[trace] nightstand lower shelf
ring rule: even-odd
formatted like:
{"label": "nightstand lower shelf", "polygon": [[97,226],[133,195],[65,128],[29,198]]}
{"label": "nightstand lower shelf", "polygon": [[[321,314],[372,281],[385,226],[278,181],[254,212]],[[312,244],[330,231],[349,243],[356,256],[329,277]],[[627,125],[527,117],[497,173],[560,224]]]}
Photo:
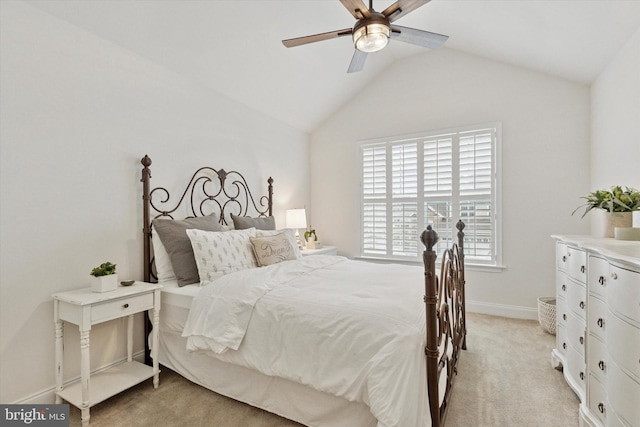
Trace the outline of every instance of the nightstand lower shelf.
{"label": "nightstand lower shelf", "polygon": [[[124,362],[91,376],[90,380],[91,384],[91,393],[89,406],[93,406],[109,398],[154,376],[155,375],[154,368],[135,361]],[[56,393],[58,396],[77,407],[82,408],[82,385],[80,380],[67,386],[61,391]]]}

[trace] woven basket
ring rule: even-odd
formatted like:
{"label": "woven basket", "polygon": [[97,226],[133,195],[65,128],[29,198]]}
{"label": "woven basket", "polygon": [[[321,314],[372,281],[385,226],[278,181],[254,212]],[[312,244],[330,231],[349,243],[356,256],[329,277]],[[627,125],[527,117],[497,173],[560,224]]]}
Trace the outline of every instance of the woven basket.
{"label": "woven basket", "polygon": [[538,316],[539,322],[542,328],[547,332],[553,335],[557,334],[556,333],[556,299],[553,297],[539,297],[537,301],[538,301]]}

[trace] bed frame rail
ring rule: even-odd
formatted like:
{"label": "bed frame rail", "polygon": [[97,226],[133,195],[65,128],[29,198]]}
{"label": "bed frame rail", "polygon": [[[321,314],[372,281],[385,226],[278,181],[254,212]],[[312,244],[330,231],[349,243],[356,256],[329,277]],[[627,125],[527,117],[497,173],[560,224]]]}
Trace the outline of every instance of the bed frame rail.
{"label": "bed frame rail", "polygon": [[[427,369],[428,397],[432,423],[432,427],[440,427],[444,425],[454,380],[457,374],[457,364],[461,350],[466,349],[465,275],[464,264],[464,231],[465,225],[461,220],[456,223],[458,243],[443,252],[440,275],[437,274],[436,265],[437,254],[433,249],[438,240],[438,235],[429,225],[421,235],[421,240],[427,249],[422,253],[425,270],[425,292],[424,299],[426,311],[426,345],[425,349]],[[447,380],[441,406],[440,403],[439,378],[444,368]]]}

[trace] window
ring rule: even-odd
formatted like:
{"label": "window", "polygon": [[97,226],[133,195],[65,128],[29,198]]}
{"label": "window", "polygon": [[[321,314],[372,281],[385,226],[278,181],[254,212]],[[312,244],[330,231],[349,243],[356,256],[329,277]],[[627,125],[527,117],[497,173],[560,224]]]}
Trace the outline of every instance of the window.
{"label": "window", "polygon": [[439,252],[458,240],[455,225],[460,218],[465,222],[465,259],[469,264],[500,265],[500,175],[498,158],[500,145],[500,124],[494,123],[489,125],[476,126],[361,143],[361,256],[400,260],[419,261],[424,248],[419,239],[419,234],[430,224],[438,233],[440,239],[435,249]]}

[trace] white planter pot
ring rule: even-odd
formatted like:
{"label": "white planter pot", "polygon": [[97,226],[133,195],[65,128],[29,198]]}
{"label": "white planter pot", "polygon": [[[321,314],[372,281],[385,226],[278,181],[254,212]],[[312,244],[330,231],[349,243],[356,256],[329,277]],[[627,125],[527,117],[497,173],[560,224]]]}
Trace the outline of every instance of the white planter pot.
{"label": "white planter pot", "polygon": [[632,212],[608,212],[601,210],[597,210],[598,217],[596,221],[596,236],[612,238],[614,237],[616,227],[632,227]]}
{"label": "white planter pot", "polygon": [[319,246],[318,242],[311,240],[313,241],[307,241],[306,244],[306,249],[314,250],[318,248],[319,248],[320,244]]}
{"label": "white planter pot", "polygon": [[111,291],[116,290],[118,285],[117,274],[110,274],[112,275],[100,276],[98,277],[90,276],[90,284],[92,292],[99,292],[99,293]]}

